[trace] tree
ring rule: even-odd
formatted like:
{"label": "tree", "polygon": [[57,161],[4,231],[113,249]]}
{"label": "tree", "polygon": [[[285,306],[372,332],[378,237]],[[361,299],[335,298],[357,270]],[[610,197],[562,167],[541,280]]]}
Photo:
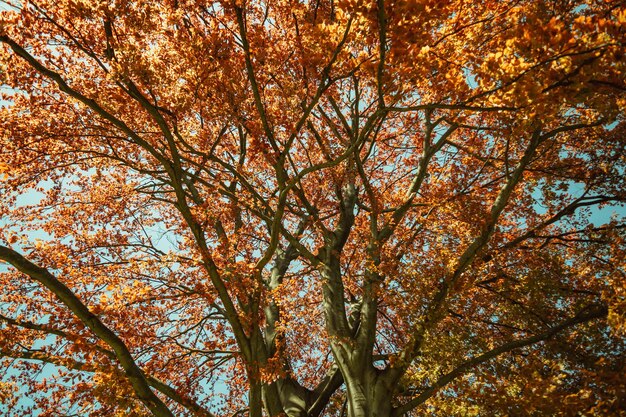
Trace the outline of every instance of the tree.
{"label": "tree", "polygon": [[0,122],[0,241],[0,353],[5,371],[0,393],[7,415],[260,416],[565,415],[614,415],[625,412],[624,339],[626,300],[624,222],[616,208],[625,202],[625,11],[617,1],[467,1],[461,0],[293,1],[122,1],[40,0],[5,2],[0,17],[2,104]]}

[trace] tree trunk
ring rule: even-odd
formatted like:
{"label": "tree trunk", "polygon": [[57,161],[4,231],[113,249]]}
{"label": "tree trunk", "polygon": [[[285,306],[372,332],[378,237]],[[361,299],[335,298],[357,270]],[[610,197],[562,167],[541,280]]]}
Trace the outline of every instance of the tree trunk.
{"label": "tree trunk", "polygon": [[248,406],[249,410],[248,417],[263,417],[263,410],[262,391],[260,382],[251,379],[248,395]]}
{"label": "tree trunk", "polygon": [[370,369],[360,375],[352,375],[346,379],[347,395],[347,409],[349,417],[391,417],[392,407],[391,401],[392,395],[391,389],[384,384],[382,379],[376,369]]}
{"label": "tree trunk", "polygon": [[271,384],[263,385],[263,392],[265,409],[270,416],[285,415],[288,417],[308,417],[307,411],[309,404],[309,394],[307,390],[288,378],[278,380]]}

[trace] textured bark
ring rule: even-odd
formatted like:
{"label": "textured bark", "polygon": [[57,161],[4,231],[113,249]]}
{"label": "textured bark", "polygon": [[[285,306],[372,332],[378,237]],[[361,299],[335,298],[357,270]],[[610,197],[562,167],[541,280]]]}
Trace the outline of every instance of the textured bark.
{"label": "textured bark", "polygon": [[391,398],[392,400],[392,392],[383,384],[383,380],[380,376],[379,371],[370,368],[363,372],[357,372],[356,375],[346,382],[348,393],[348,417],[386,417],[391,415],[392,409]]}

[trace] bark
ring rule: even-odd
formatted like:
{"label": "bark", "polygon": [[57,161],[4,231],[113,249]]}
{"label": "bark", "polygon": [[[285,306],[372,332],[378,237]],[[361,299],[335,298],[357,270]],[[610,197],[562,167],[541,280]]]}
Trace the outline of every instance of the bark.
{"label": "bark", "polygon": [[260,382],[257,380],[250,380],[250,387],[248,393],[248,410],[249,408],[248,417],[263,417],[263,412],[262,389]]}
{"label": "bark", "polygon": [[385,385],[384,380],[381,376],[379,371],[370,366],[365,372],[359,372],[346,380],[347,394],[347,409],[349,417],[390,417],[393,410],[391,402],[392,396],[392,391],[389,387]]}
{"label": "bark", "polygon": [[305,388],[301,386],[296,382],[288,377],[275,383],[276,388],[276,392],[279,396],[284,412],[289,417],[309,417],[308,411],[308,404],[310,400],[310,392]]}

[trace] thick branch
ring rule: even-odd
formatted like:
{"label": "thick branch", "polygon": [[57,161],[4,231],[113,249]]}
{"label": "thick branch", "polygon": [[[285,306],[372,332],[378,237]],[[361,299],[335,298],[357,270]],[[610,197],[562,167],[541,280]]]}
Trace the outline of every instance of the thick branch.
{"label": "thick branch", "polygon": [[506,183],[501,189],[492,205],[489,218],[482,232],[465,250],[458,260],[454,269],[449,275],[444,278],[441,288],[435,295],[422,321],[416,326],[416,330],[404,351],[400,354],[399,367],[390,369],[390,379],[397,379],[404,372],[417,354],[427,330],[433,327],[442,317],[445,311],[445,302],[451,290],[482,248],[489,242],[501,214],[504,210],[517,184],[522,180],[523,172],[530,163],[538,146],[545,138],[537,129],[533,134],[531,140],[522,157]]}
{"label": "thick branch", "polygon": [[246,70],[250,81],[256,108],[259,114],[263,127],[265,133],[274,151],[278,153],[279,149],[274,137],[274,133],[269,123],[256,78],[252,61],[249,42],[248,43],[245,18],[243,8],[237,6],[235,9],[239,29],[239,33],[245,57]]}
{"label": "thick branch", "polygon": [[314,390],[314,400],[313,402],[307,411],[309,417],[316,417],[320,415],[337,389],[342,385],[344,381],[343,376],[338,367],[334,366],[330,371]]}
{"label": "thick branch", "polygon": [[395,409],[392,416],[397,417],[404,415],[426,401],[435,394],[437,390],[451,382],[458,377],[470,372],[474,367],[493,359],[504,353],[540,342],[549,339],[559,333],[575,325],[587,322],[594,319],[606,317],[608,310],[605,306],[597,305],[593,305],[581,311],[575,316],[539,334],[507,343],[500,346],[464,362],[448,373],[442,376],[432,385],[427,388],[418,396],[411,400],[407,403]]}
{"label": "thick branch", "polygon": [[[35,351],[27,351],[16,353],[5,350],[0,350],[0,357],[6,357],[15,359],[32,360],[38,361],[58,366],[62,366],[68,369],[83,372],[95,372],[98,367],[94,365],[70,359],[52,355],[45,352]],[[205,417],[215,417],[212,413],[202,407],[194,401],[182,396],[172,387],[154,377],[148,376],[146,379],[151,386],[163,394],[192,411],[196,416]]]}
{"label": "thick branch", "polygon": [[169,162],[146,141],[121,120],[108,112],[94,100],[87,97],[69,86],[63,78],[57,73],[47,68],[21,46],[7,36],[3,35],[0,38],[0,42],[7,44],[16,54],[22,58],[39,73],[56,83],[60,90],[77,100],[85,105],[101,117],[111,123],[123,132],[137,144],[146,150],[162,164],[166,169],[170,167]]}
{"label": "thick branch", "polygon": [[14,266],[18,270],[44,286],[54,293],[59,300],[70,309],[81,322],[91,330],[113,350],[117,359],[124,370],[137,396],[155,416],[162,416],[173,417],[172,413],[164,403],[153,393],[145,376],[134,360],[126,344],[94,314],[88,308],[69,288],[62,283],[46,269],[38,266],[28,260],[16,251],[4,246],[0,246],[0,258]]}

